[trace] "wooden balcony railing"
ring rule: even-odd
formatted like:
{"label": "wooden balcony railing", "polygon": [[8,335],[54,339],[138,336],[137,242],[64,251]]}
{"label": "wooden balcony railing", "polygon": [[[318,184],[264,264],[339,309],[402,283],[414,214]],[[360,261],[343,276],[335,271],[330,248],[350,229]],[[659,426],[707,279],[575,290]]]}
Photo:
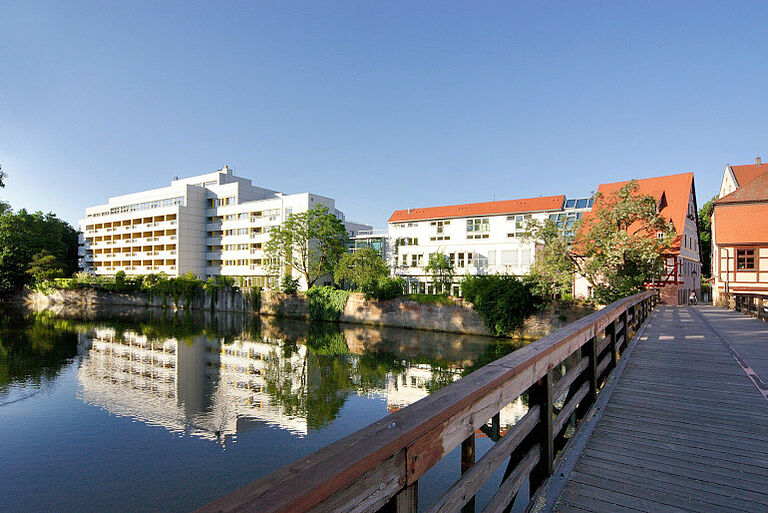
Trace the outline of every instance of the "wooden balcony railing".
{"label": "wooden balcony railing", "polygon": [[[529,479],[531,496],[552,472],[557,455],[567,442],[568,427],[577,424],[594,402],[606,378],[627,346],[628,342],[656,304],[656,293],[648,291],[619,301],[485,366],[451,385],[263,478],[198,509],[198,513],[227,512],[351,512],[376,511],[412,513],[418,510],[418,478],[461,444],[461,477],[433,504],[426,509],[429,513],[475,511],[474,496],[494,472],[508,461],[501,484],[483,511],[504,511],[512,504],[525,481]],[[528,397],[529,412],[501,437],[499,431],[501,409],[526,392]],[[476,431],[480,429],[489,434],[496,444],[476,462],[474,448]]]}

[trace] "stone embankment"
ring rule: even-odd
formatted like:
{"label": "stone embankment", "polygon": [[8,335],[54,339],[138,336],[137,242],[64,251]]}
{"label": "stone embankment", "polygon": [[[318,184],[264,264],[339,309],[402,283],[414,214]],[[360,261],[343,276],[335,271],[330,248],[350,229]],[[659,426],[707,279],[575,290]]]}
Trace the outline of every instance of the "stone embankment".
{"label": "stone embankment", "polygon": [[[119,293],[82,289],[78,290],[58,290],[48,294],[29,292],[23,298],[25,303],[38,310],[66,307],[87,309],[121,307],[156,307],[228,312],[257,313],[264,315],[309,320],[309,313],[306,296],[299,294],[290,295],[267,291],[261,291],[260,301],[254,301],[249,291],[220,290],[199,295],[189,300],[179,297],[152,295],[145,292]],[[456,298],[452,304],[423,303],[407,299],[369,300],[362,294],[352,293],[347,301],[338,320],[343,323],[489,336],[490,332],[486,327],[481,316],[473,310],[471,304]],[[547,309],[526,319],[522,328],[511,334],[511,338],[536,339],[546,335],[594,311],[592,305],[552,303]]]}

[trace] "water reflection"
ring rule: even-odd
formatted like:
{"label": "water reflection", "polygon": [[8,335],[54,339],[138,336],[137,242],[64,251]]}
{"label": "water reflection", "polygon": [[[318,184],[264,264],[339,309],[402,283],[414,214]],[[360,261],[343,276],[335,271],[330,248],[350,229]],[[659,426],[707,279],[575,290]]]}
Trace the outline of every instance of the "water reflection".
{"label": "water reflection", "polygon": [[[451,383],[472,370],[520,346],[511,342],[488,338],[397,329],[300,322],[231,314],[171,314],[158,310],[27,313],[17,318],[11,330],[7,314],[0,326],[0,397],[10,382],[41,382],[55,375],[59,366],[77,356],[81,360],[76,372],[80,388],[77,398],[112,414],[160,427],[180,436],[187,435],[226,444],[236,439],[238,433],[269,425],[302,437],[333,422],[351,395],[382,399],[390,414]],[[519,400],[501,411],[501,426],[513,425],[527,410]]]}

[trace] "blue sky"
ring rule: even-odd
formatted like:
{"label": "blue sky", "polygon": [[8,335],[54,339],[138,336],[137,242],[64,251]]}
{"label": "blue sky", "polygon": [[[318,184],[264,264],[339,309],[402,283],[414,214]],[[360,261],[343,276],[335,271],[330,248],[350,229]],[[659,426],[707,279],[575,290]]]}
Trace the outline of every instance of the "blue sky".
{"label": "blue sky", "polygon": [[768,2],[607,1],[603,2],[206,2],[21,2],[0,0],[0,163],[9,176],[0,197],[16,208],[51,211],[74,223],[87,205],[104,203],[109,196],[167,185],[173,175],[192,176],[228,165],[257,184],[287,192],[311,191],[336,198],[348,218],[383,227],[394,209],[556,194],[588,196],[598,183],[694,170],[700,205],[716,192],[725,164],[751,163],[758,154],[768,161],[767,37]]}

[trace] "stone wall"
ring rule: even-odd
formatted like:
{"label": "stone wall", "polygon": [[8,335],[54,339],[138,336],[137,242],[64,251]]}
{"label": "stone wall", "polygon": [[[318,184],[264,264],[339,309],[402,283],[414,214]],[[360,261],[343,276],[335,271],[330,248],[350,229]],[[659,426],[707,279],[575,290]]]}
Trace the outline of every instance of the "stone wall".
{"label": "stone wall", "polygon": [[[156,307],[176,309],[190,308],[195,310],[250,313],[286,318],[309,320],[306,296],[299,294],[284,294],[262,290],[260,305],[251,306],[250,293],[233,290],[219,290],[202,294],[196,297],[188,304],[183,297],[175,299],[169,295],[163,296],[139,291],[128,294],[116,293],[86,289],[74,290],[57,290],[48,295],[31,291],[26,293],[22,300],[36,309],[54,309],[62,306],[88,309],[117,306],[126,307]],[[349,298],[339,319],[342,323],[434,331],[487,336],[491,335],[482,318],[469,304],[457,298],[450,305],[431,303],[427,304],[405,299],[381,300],[367,300],[363,294],[353,293]],[[594,311],[594,307],[587,304],[567,304],[553,303],[544,310],[526,319],[522,328],[511,334],[509,338],[536,339],[546,335]]]}
{"label": "stone wall", "polygon": [[170,295],[150,294],[143,291],[139,291],[128,293],[119,293],[88,289],[75,289],[71,290],[56,290],[47,295],[36,291],[26,291],[21,298],[24,303],[36,309],[49,309],[55,306],[86,308],[117,306],[144,307],[156,307],[176,309],[182,309],[187,308],[197,310],[240,312],[251,311],[250,298],[239,291],[222,289],[201,294],[192,299],[188,304],[185,298],[181,297],[175,298]]}

